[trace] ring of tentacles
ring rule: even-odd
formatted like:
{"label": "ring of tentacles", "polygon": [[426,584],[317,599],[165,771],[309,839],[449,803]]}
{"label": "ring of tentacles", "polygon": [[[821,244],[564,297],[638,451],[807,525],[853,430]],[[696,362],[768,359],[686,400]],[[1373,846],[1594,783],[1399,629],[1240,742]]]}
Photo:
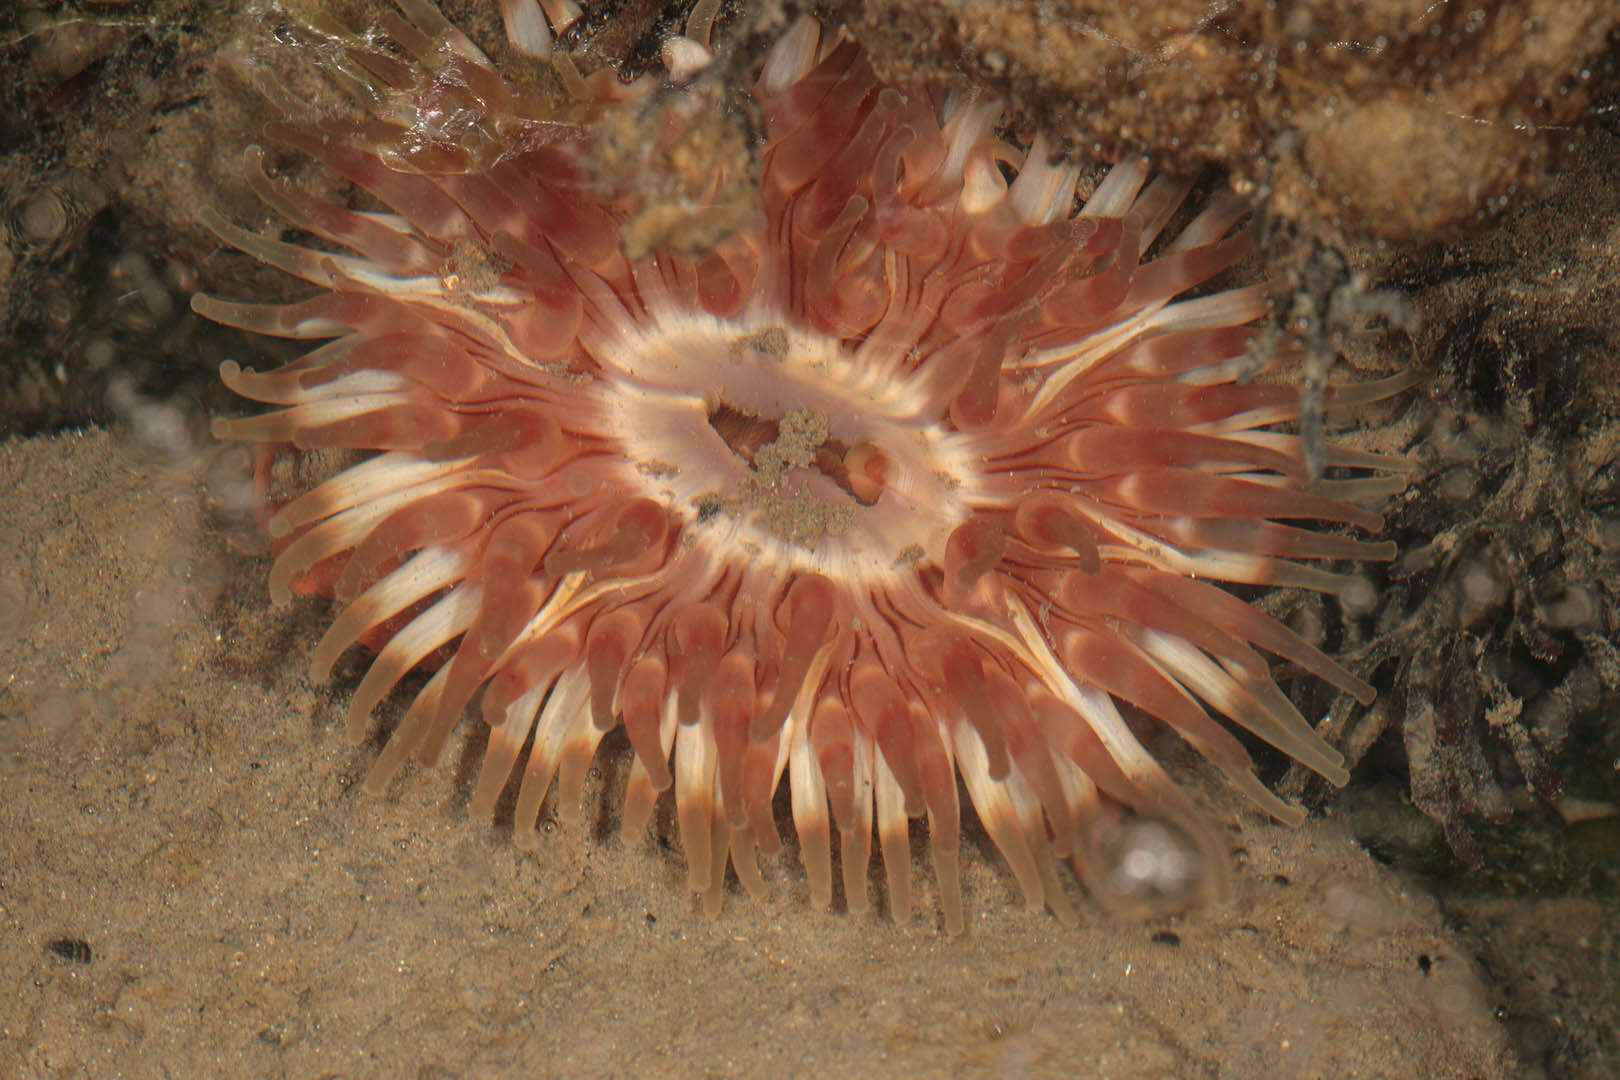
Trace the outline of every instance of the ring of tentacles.
{"label": "ring of tentacles", "polygon": [[[359,117],[277,123],[268,134],[367,192],[370,201],[336,206],[268,176],[255,150],[246,173],[266,203],[327,248],[298,247],[207,216],[224,241],[319,288],[309,300],[276,307],[196,298],[206,317],[260,333],[325,342],[295,362],[264,374],[226,363],[226,384],[275,410],[215,425],[221,437],[260,443],[263,483],[286,453],[350,451],[348,467],[274,507],[272,597],[329,592],[343,607],[312,657],[318,680],[357,642],[376,650],[348,713],[355,736],[408,671],[431,673],[389,738],[366,787],[381,791],[409,757],[431,765],[470,708],[488,728],[472,811],[488,816],[516,778],[515,842],[532,846],[547,791],[569,818],[602,737],[621,726],[633,751],[622,821],[639,834],[668,790],[693,889],[718,906],[729,866],[750,893],[767,890],[756,858],[782,848],[777,803],[787,802],[813,902],[831,902],[835,835],[847,908],[864,910],[874,832],[895,917],[910,917],[911,820],[924,818],[945,925],[961,929],[959,789],[965,791],[1029,903],[1075,918],[1055,865],[1066,858],[1090,885],[1099,832],[1128,812],[1196,826],[1197,812],[1141,744],[1130,721],[1149,715],[1180,734],[1277,819],[1302,816],[1263,786],[1224,717],[1338,783],[1345,770],[1273,681],[1263,649],[1366,701],[1371,687],[1211,580],[1338,591],[1346,579],[1316,562],[1391,558],[1391,546],[1309,527],[1316,521],[1376,530],[1380,518],[1362,504],[1399,487],[1392,461],[1330,446],[1330,479],[1307,484],[1295,387],[1265,378],[1251,352],[1268,304],[1255,286],[1178,299],[1248,253],[1244,203],[1226,196],[1182,214],[1191,185],[1129,160],[1108,170],[1077,205],[1078,166],[997,138],[1002,103],[982,93],[884,85],[851,39],[804,18],[765,54],[750,90],[763,123],[755,197],[736,230],[706,249],[633,251],[620,241],[632,197],[592,172],[593,139],[611,117],[657,116],[644,138],[676,143],[706,99],[658,80],[564,73],[564,95],[516,84],[423,0],[405,1],[370,39],[328,30],[321,59],[358,88]],[[1355,407],[1401,389],[1401,378],[1330,389],[1330,408]],[[713,164],[715,190],[749,180],[723,160]]]}

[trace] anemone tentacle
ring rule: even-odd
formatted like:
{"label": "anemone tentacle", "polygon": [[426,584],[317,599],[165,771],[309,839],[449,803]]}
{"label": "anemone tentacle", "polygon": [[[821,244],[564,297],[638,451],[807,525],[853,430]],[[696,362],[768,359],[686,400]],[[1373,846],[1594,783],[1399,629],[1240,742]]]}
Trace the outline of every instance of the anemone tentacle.
{"label": "anemone tentacle", "polygon": [[[1002,103],[984,94],[883,85],[852,40],[806,17],[766,53],[752,93],[765,122],[756,206],[738,230],[704,250],[628,254],[619,234],[631,197],[592,174],[590,151],[601,116],[647,103],[656,85],[569,76],[576,98],[557,102],[510,82],[425,0],[403,0],[389,30],[409,60],[328,27],[331,63],[367,111],[358,121],[277,124],[270,134],[371,192],[389,213],[332,207],[266,177],[257,150],[244,163],[255,190],[291,224],[348,249],[336,254],[257,236],[210,215],[220,239],[321,288],[313,299],[276,308],[197,297],[199,313],[258,333],[332,341],[275,373],[224,366],[228,386],[277,409],[215,426],[226,439],[379,452],[278,508],[272,598],[328,590],[346,605],[312,658],[317,678],[359,642],[378,650],[348,717],[357,737],[384,696],[412,667],[432,670],[365,784],[381,792],[408,758],[431,765],[465,711],[477,707],[491,728],[472,807],[486,815],[516,782],[515,839],[530,847],[549,792],[567,817],[603,735],[622,724],[634,752],[623,821],[636,832],[670,791],[693,889],[716,909],[729,865],[750,893],[767,889],[756,859],[781,847],[772,802],[784,779],[813,902],[830,903],[835,830],[846,906],[864,911],[874,829],[895,917],[911,912],[909,820],[926,818],[945,926],[961,930],[958,777],[1029,903],[1077,919],[1052,866],[1066,858],[1090,885],[1099,831],[1125,807],[1191,824],[1193,811],[1133,733],[1120,707],[1154,716],[1195,746],[1269,814],[1296,822],[1302,813],[1264,788],[1226,718],[1337,783],[1344,766],[1273,682],[1263,649],[1366,701],[1372,689],[1308,643],[1207,580],[1339,590],[1347,579],[1315,562],[1392,558],[1390,545],[1305,527],[1312,520],[1375,531],[1380,517],[1360,504],[1399,488],[1399,461],[1333,448],[1328,465],[1356,474],[1308,485],[1294,388],[1254,380],[1250,355],[1268,307],[1257,287],[1180,298],[1243,260],[1253,245],[1239,200],[1217,197],[1177,230],[1192,185],[1129,160],[1110,169],[1076,210],[1079,171],[1039,138],[1024,152],[996,138]],[[544,57],[576,6],[501,0],[513,46]],[[1402,378],[1330,391],[1329,405],[1356,406],[1403,389]],[[682,71],[707,55],[707,25],[681,57]],[[737,162],[718,161],[713,190],[734,185]]]}

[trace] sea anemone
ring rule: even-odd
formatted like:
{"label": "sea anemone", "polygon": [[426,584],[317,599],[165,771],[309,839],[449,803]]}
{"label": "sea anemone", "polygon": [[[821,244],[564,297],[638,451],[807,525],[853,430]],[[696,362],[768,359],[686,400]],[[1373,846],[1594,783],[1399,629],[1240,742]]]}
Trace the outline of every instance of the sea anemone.
{"label": "sea anemone", "polygon": [[[1345,577],[1295,560],[1390,559],[1391,546],[1281,523],[1305,519],[1378,529],[1379,515],[1355,504],[1391,490],[1387,459],[1330,448],[1335,479],[1308,481],[1300,437],[1275,429],[1301,416],[1297,390],[1255,378],[1268,364],[1250,355],[1268,304],[1257,286],[1177,300],[1246,256],[1245,204],[1226,196],[1177,219],[1191,185],[1129,160],[1110,169],[1075,211],[1079,172],[1038,136],[1024,153],[996,136],[1003,104],[979,93],[884,85],[852,39],[804,17],[765,54],[749,93],[763,128],[755,181],[748,157],[699,162],[710,192],[751,192],[728,235],[690,250],[670,239],[626,244],[627,222],[645,221],[644,188],[597,167],[602,133],[624,116],[652,117],[648,145],[676,146],[713,99],[655,79],[580,78],[563,57],[561,96],[513,82],[425,0],[398,0],[407,19],[384,17],[390,45],[329,30],[323,58],[365,106],[364,118],[275,125],[269,135],[362,188],[392,212],[331,205],[263,174],[261,153],[250,152],[250,182],[287,221],[352,253],[308,250],[208,218],[221,239],[322,289],[300,304],[263,306],[196,297],[203,316],[262,334],[330,341],[269,374],[224,364],[231,390],[280,409],[215,424],[220,437],[263,443],[262,478],[284,448],[371,453],[274,509],[271,598],[328,591],[345,606],[313,652],[317,680],[360,641],[377,651],[348,711],[353,736],[408,671],[430,671],[365,784],[381,792],[409,756],[430,765],[477,694],[488,732],[472,810],[491,815],[522,762],[512,831],[531,847],[548,790],[569,818],[600,740],[621,724],[634,753],[622,819],[637,834],[670,788],[692,888],[717,909],[729,864],[749,893],[765,891],[756,856],[780,850],[775,798],[784,777],[813,903],[830,904],[835,829],[847,908],[862,911],[874,824],[894,918],[910,918],[910,819],[925,817],[946,927],[961,930],[958,777],[1029,903],[1074,919],[1054,862],[1067,857],[1087,882],[1103,826],[1129,810],[1195,830],[1196,812],[1139,741],[1121,710],[1158,717],[1278,820],[1303,817],[1259,782],[1246,749],[1208,708],[1340,784],[1344,767],[1275,684],[1257,646],[1368,702],[1373,690],[1284,627],[1206,580],[1341,590]],[[513,40],[533,55],[550,41],[531,1],[502,4]],[[1329,407],[1355,406],[1396,391],[1400,379],[1330,390]],[[665,53],[689,76],[708,53],[685,38]]]}

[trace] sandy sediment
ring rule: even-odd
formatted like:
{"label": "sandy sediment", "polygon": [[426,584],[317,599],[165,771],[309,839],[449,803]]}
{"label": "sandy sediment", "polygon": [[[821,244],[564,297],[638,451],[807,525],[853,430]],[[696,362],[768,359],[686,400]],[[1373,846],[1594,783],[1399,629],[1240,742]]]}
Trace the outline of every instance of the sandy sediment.
{"label": "sandy sediment", "polygon": [[964,849],[968,934],[945,937],[920,857],[920,915],[909,924],[809,910],[804,878],[790,856],[765,867],[778,899],[753,903],[734,887],[719,918],[705,919],[688,893],[669,822],[629,843],[612,828],[625,751],[606,755],[587,794],[595,825],[548,828],[537,855],[516,851],[504,827],[467,818],[468,763],[408,777],[379,801],[358,790],[376,747],[348,745],[340,724],[359,658],[328,688],[308,684],[304,659],[325,621],[318,602],[273,612],[263,599],[264,562],[233,547],[234,533],[204,494],[229,496],[233,462],[207,447],[163,461],[96,431],[0,445],[0,979],[0,1073],[9,1076],[530,1076],[843,1074],[1160,1077],[1504,1077],[1517,1074],[1478,977],[1426,897],[1408,891],[1329,821],[1291,833],[1213,795],[1231,845],[1234,897],[1223,910],[1145,923],[1114,921],[1086,902],[1078,931],[1021,908],[1011,879],[981,836]]}

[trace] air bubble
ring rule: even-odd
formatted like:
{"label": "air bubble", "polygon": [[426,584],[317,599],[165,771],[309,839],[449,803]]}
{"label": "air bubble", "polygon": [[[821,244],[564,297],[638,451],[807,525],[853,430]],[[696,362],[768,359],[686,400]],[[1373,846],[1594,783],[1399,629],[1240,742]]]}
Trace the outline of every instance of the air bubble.
{"label": "air bubble", "polygon": [[171,402],[156,401],[141,394],[131,376],[120,372],[109,381],[106,398],[108,405],[128,427],[132,441],[139,450],[159,457],[177,465],[190,457],[195,448],[192,419],[187,410]]}
{"label": "air bubble", "polygon": [[1378,603],[1378,591],[1371,581],[1364,577],[1357,576],[1349,579],[1339,591],[1339,600],[1346,614],[1353,616],[1364,616],[1374,613]]}
{"label": "air bubble", "polygon": [[1472,561],[1463,566],[1459,579],[1464,598],[1470,607],[1477,609],[1492,609],[1506,597],[1504,586],[1494,568],[1481,561]]}
{"label": "air bubble", "polygon": [[1124,822],[1103,839],[1102,852],[1107,881],[1122,897],[1156,903],[1185,901],[1193,895],[1205,873],[1202,855],[1190,836],[1168,823],[1150,819],[1137,819]]}
{"label": "air bubble", "polygon": [[1340,928],[1357,934],[1374,935],[1387,933],[1393,926],[1397,917],[1394,899],[1384,890],[1367,882],[1346,880],[1331,884],[1324,889],[1323,908],[1331,922]]}
{"label": "air bubble", "polygon": [[1540,614],[1549,627],[1559,630],[1571,630],[1594,626],[1598,615],[1597,604],[1589,591],[1581,587],[1571,587],[1561,591],[1540,605]]}
{"label": "air bubble", "polygon": [[72,224],[72,214],[64,198],[54,191],[47,190],[29,197],[15,210],[16,227],[21,239],[28,244],[39,246],[49,246],[59,240]]}
{"label": "air bubble", "polygon": [[245,445],[233,444],[226,447],[212,459],[206,471],[204,479],[204,489],[213,507],[226,516],[234,518],[250,518],[259,506],[253,475],[253,452]]}

